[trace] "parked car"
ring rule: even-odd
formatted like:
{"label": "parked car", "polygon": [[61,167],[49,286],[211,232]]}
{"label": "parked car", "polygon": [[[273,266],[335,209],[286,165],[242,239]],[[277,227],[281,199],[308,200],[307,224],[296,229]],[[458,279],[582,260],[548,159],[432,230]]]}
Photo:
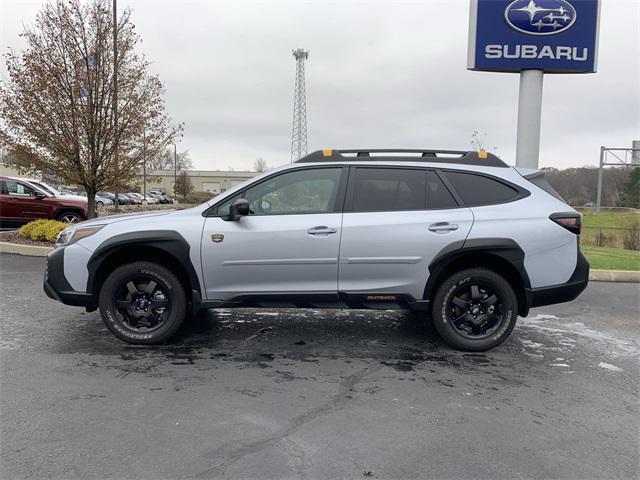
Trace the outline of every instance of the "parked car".
{"label": "parked car", "polygon": [[141,205],[142,203],[142,199],[138,198],[137,197],[130,194],[126,194],[125,196],[129,199],[129,203],[132,205]]}
{"label": "parked car", "polygon": [[0,221],[4,224],[23,224],[38,219],[54,219],[69,223],[74,223],[88,219],[87,200],[67,196],[57,196],[51,191],[35,184],[24,178],[0,176]]}
{"label": "parked car", "polygon": [[135,192],[130,192],[132,193],[127,193],[128,198],[135,198],[141,202],[142,204],[142,201],[146,200],[148,204],[154,204],[158,203],[158,199],[153,197],[148,196],[150,195],[145,196],[139,193]]}
{"label": "parked car", "polygon": [[423,150],[339,151],[325,149],[234,187],[201,206],[179,211],[163,211],[116,218],[102,218],[63,230],[50,257],[44,285],[48,295],[62,302],[99,310],[105,324],[115,336],[130,343],[151,344],[169,340],[190,313],[203,308],[252,306],[279,307],[410,309],[430,316],[441,337],[454,348],[479,352],[498,346],[511,334],[518,316],[527,316],[530,308],[573,300],[587,287],[589,266],[578,245],[582,218],[546,183],[543,172],[511,167],[490,153]]}
{"label": "parked car", "polygon": [[173,203],[173,199],[165,194],[166,193],[157,190],[153,190],[149,192],[149,196],[150,195],[154,197],[158,200],[158,203],[165,204],[171,204]]}
{"label": "parked car", "polygon": [[109,206],[114,204],[113,200],[110,198],[96,193],[95,198],[96,205],[99,207],[105,206]]}
{"label": "parked car", "polygon": [[112,204],[124,205],[128,205],[130,204],[130,200],[127,196],[122,194],[118,194],[118,198],[116,202],[116,195],[110,192],[105,192],[99,191],[101,192],[97,192],[97,195],[108,198],[114,203]]}

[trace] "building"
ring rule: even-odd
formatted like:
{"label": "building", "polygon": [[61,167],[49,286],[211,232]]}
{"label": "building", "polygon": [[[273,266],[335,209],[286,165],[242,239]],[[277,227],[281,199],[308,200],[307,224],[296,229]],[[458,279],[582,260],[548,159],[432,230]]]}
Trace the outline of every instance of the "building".
{"label": "building", "polygon": [[[227,171],[185,170],[192,183],[195,192],[209,192],[215,195],[219,194],[238,184],[243,182],[257,175],[259,172],[241,171]],[[174,177],[174,171],[153,171],[147,173],[147,191],[152,190],[158,190],[171,196],[173,195]],[[11,176],[22,176],[17,169],[0,163],[0,175]],[[140,174],[137,184],[138,189],[142,192],[142,186],[143,178]],[[35,178],[34,174],[29,176]],[[182,172],[178,171],[178,175]]]}
{"label": "building", "polygon": [[15,168],[6,165],[2,163],[0,163],[0,175],[9,176],[21,176],[19,171]]}
{"label": "building", "polygon": [[[218,194],[223,192],[238,184],[243,182],[257,175],[259,172],[239,171],[219,171],[197,170],[185,170],[196,192],[209,192],[213,194]],[[158,190],[169,195],[173,195],[174,178],[174,172],[170,171],[153,171],[147,173],[147,190]],[[142,176],[139,177],[139,188],[142,189]]]}

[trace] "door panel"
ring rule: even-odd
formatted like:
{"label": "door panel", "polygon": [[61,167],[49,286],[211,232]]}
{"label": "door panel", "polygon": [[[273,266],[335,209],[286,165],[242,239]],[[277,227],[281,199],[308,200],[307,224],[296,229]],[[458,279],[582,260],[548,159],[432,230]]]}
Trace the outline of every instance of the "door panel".
{"label": "door panel", "polygon": [[[203,232],[201,251],[203,272],[208,300],[228,300],[235,296],[247,294],[337,294],[338,257],[345,183],[342,166],[318,167],[305,167],[288,170],[260,180],[216,207],[217,216],[207,218]],[[232,203],[241,196],[250,204],[250,214],[236,221],[228,220]]]}
{"label": "door panel", "polygon": [[3,208],[3,216],[6,208],[7,216],[22,221],[28,221],[40,218],[48,218],[50,211],[49,205],[46,201],[46,198],[36,197],[36,192],[33,188],[26,184],[15,180],[5,180],[3,191],[7,193],[3,198],[3,203],[7,206]]}
{"label": "door panel", "polygon": [[[429,272],[428,266],[437,253],[449,244],[466,238],[473,222],[472,212],[465,207],[449,210],[418,211],[404,212],[344,212],[340,253],[339,278],[338,288],[340,292],[351,293],[366,292],[403,293],[411,295],[416,299],[421,299]],[[428,227],[448,224],[452,229],[440,229],[433,231]]]}
{"label": "door panel", "polygon": [[203,234],[201,252],[207,299],[227,300],[237,295],[279,293],[336,293],[339,243],[342,213],[247,216],[237,221],[227,221],[219,217],[206,218]]}

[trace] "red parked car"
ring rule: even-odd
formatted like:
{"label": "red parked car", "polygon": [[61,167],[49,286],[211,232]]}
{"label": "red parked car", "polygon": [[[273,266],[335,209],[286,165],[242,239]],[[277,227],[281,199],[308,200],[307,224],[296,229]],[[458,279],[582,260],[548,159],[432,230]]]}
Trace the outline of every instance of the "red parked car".
{"label": "red parked car", "polygon": [[38,219],[54,219],[69,223],[74,223],[87,219],[88,215],[87,202],[79,199],[56,196],[30,183],[24,179],[0,176],[0,222],[3,224],[7,223],[18,224],[26,223]]}

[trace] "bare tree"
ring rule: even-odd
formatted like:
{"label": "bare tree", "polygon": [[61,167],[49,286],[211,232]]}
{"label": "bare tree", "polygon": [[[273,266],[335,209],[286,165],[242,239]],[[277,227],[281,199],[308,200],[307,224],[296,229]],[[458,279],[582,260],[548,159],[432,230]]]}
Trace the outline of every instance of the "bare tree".
{"label": "bare tree", "polygon": [[125,10],[117,21],[118,55],[117,123],[113,111],[113,19],[109,0],[93,0],[86,4],[78,0],[58,0],[44,6],[32,27],[25,27],[23,34],[27,47],[20,55],[11,50],[5,56],[10,81],[0,84],[0,143],[10,150],[21,152],[22,168],[32,168],[70,183],[80,184],[86,190],[90,215],[94,212],[95,193],[101,189],[128,182],[138,174],[142,148],[146,157],[164,148],[182,129],[181,125],[173,126],[165,110],[163,98],[164,89],[158,77],[147,72],[149,63],[137,49],[141,38],[135,33],[129,10]]}
{"label": "bare tree", "polygon": [[159,170],[174,171],[174,160],[177,163],[176,171],[193,170],[193,164],[188,149],[182,152],[178,152],[174,159],[174,152],[173,147],[163,149],[150,159],[150,165],[153,170]]}
{"label": "bare tree", "polygon": [[269,166],[267,162],[262,158],[257,158],[254,162],[253,166],[253,170],[260,173],[265,172],[269,170]]}

